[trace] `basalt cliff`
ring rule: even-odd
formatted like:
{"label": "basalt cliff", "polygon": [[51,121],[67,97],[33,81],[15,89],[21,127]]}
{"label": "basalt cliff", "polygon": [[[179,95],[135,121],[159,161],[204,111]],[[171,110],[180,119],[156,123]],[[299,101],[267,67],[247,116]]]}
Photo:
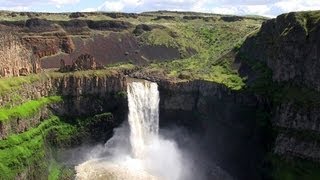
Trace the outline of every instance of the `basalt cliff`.
{"label": "basalt cliff", "polygon": [[274,19],[230,16],[184,12],[173,12],[162,11],[137,14],[115,13],[67,13],[63,14],[0,12],[4,20],[0,22],[1,33],[0,68],[0,179],[74,179],[74,162],[69,161],[70,152],[84,145],[89,146],[106,142],[113,134],[113,129],[126,120],[128,111],[126,94],[127,82],[133,79],[144,79],[158,83],[160,95],[160,127],[164,129],[179,129],[180,134],[185,133],[188,139],[175,136],[179,147],[189,149],[193,156],[198,157],[198,168],[203,170],[203,179],[223,179],[222,174],[210,168],[212,162],[235,179],[317,179],[319,175],[319,135],[320,113],[319,108],[320,96],[319,87],[320,17],[320,11],[283,14]]}

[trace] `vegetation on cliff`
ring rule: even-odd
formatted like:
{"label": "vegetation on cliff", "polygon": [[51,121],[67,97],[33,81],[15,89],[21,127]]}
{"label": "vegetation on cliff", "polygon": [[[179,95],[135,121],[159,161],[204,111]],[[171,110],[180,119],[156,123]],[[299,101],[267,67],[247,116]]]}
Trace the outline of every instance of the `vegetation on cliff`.
{"label": "vegetation on cliff", "polygon": [[173,38],[168,36],[168,32],[159,33],[158,31],[153,30],[142,35],[149,39],[148,43],[163,44],[169,46],[177,46],[182,54],[187,53],[190,48],[194,49],[197,53],[191,57],[187,57],[182,59],[158,63],[154,63],[147,67],[148,70],[163,70],[166,75],[172,78],[186,79],[189,80],[200,79],[223,84],[232,89],[239,90],[244,86],[243,80],[239,75],[236,68],[233,64],[235,56],[237,52],[237,47],[242,44],[246,36],[255,31],[259,28],[261,21],[253,19],[246,19],[239,21],[231,22],[227,22],[220,20],[213,22],[206,22],[201,19],[196,19],[196,20],[184,22],[177,22],[175,21],[170,23],[166,22],[164,25],[177,35]]}
{"label": "vegetation on cliff", "polygon": [[[242,17],[224,16],[213,14],[202,14],[183,12],[155,12],[138,15],[137,14],[107,13],[81,13],[73,14],[65,13],[61,14],[39,13],[16,13],[4,12],[0,15],[9,22],[1,22],[6,25],[11,25],[16,27],[20,27],[19,22],[26,22],[27,26],[21,23],[23,31],[28,34],[33,29],[44,28],[42,32],[36,32],[41,35],[40,39],[30,34],[30,38],[25,40],[37,51],[35,55],[40,57],[46,64],[58,64],[61,58],[66,56],[57,53],[64,52],[68,54],[72,54],[75,48],[83,48],[81,44],[86,44],[92,40],[100,47],[93,46],[98,50],[91,51],[91,47],[87,47],[90,55],[94,56],[97,61],[103,65],[109,65],[105,62],[132,62],[137,65],[154,63],[144,68],[147,70],[163,71],[166,76],[185,80],[191,80],[200,79],[224,84],[233,89],[240,89],[244,86],[243,79],[238,75],[236,67],[233,66],[234,56],[237,52],[233,50],[240,45],[247,35],[258,29],[264,19],[256,17]],[[48,36],[56,31],[61,32],[53,41],[47,42]],[[108,49],[121,48],[113,50],[112,55],[105,55],[111,52],[105,52],[103,57],[100,52],[95,51],[104,51],[106,47]],[[111,41],[118,41],[119,47],[111,47],[106,40]],[[96,28],[92,28],[90,24],[95,24]],[[49,26],[56,29],[45,29]],[[104,50],[99,48],[105,46]],[[110,57],[115,59],[105,59]],[[69,37],[78,37],[74,39]],[[79,44],[80,40],[84,42]],[[130,47],[124,44],[130,44]]]}
{"label": "vegetation on cliff", "polygon": [[51,103],[62,101],[62,98],[59,96],[52,96],[50,97],[43,97],[39,99],[26,102],[18,106],[17,106],[10,108],[0,108],[0,121],[7,121],[13,118],[26,118],[31,116],[38,111],[44,106]]}
{"label": "vegetation on cliff", "polygon": [[34,74],[32,75],[17,77],[12,77],[0,78],[0,95],[2,95],[7,92],[10,91],[12,91],[21,88],[23,84],[33,83],[34,82],[39,80],[41,76],[37,75]]}
{"label": "vegetation on cliff", "polygon": [[[44,121],[37,127],[31,129],[23,133],[9,136],[7,139],[0,141],[0,170],[1,178],[6,179],[13,179],[21,174],[22,178],[25,175],[30,178],[35,176],[39,172],[38,177],[41,177],[41,174],[46,174],[47,170],[48,162],[44,160],[47,156],[48,159],[48,148],[45,144],[48,139],[48,135],[54,133],[57,141],[61,141],[65,143],[66,139],[75,134],[75,128],[72,126],[61,121],[60,121],[58,117],[54,116]],[[27,172],[30,170],[36,172]]]}
{"label": "vegetation on cliff", "polygon": [[[139,15],[131,14],[85,13],[68,14],[32,13],[15,13],[3,12],[4,19],[1,23],[6,25],[10,24],[20,28],[23,35],[31,36],[38,33],[43,39],[37,39],[32,43],[47,42],[49,36],[54,36],[56,43],[54,49],[42,49],[35,45],[41,52],[33,52],[37,57],[42,58],[71,54],[75,47],[71,42],[83,40],[83,44],[112,36],[109,40],[113,43],[122,43],[121,48],[127,43],[135,47],[134,51],[129,51],[122,49],[114,64],[103,64],[106,68],[102,70],[93,70],[62,73],[48,70],[40,74],[20,77],[0,78],[0,96],[8,96],[9,101],[15,100],[20,102],[0,107],[0,123],[15,118],[24,118],[31,117],[43,107],[49,104],[62,101],[61,96],[50,96],[31,100],[21,99],[15,91],[20,92],[24,85],[38,82],[44,79],[73,77],[98,78],[120,73],[129,74],[135,71],[141,71],[145,73],[158,73],[171,80],[202,80],[222,84],[229,88],[238,92],[251,93],[260,98],[259,103],[263,104],[265,109],[256,111],[259,130],[268,132],[268,138],[273,139],[274,132],[292,131],[303,140],[313,141],[319,137],[317,133],[305,131],[296,131],[290,128],[284,129],[269,126],[279,104],[290,102],[301,109],[308,109],[312,107],[319,107],[320,97],[318,85],[312,82],[318,82],[317,74],[312,71],[301,70],[301,59],[291,60],[300,56],[310,61],[308,68],[313,68],[315,56],[306,56],[304,50],[300,52],[300,46],[312,50],[320,21],[320,11],[292,13],[279,16],[276,20],[267,21],[258,32],[264,18],[223,16],[210,14],[205,15],[201,14],[165,12],[152,12]],[[72,138],[80,133],[82,137],[90,136],[99,138],[95,131],[112,127],[116,124],[111,113],[104,113],[92,117],[78,118],[67,123],[57,117],[53,117],[42,122],[38,127],[34,127],[23,133],[10,135],[5,139],[0,141],[0,178],[10,179],[27,174],[29,169],[38,169],[51,179],[59,178],[63,167],[53,159],[42,161],[48,157],[47,152],[48,148],[47,143],[57,148],[73,144]],[[268,160],[272,167],[272,179],[319,179],[319,165],[305,160],[293,160],[273,157]],[[166,47],[164,51],[151,53],[165,54],[170,49],[178,52],[178,56],[171,56],[167,59],[150,58],[141,53],[139,47]],[[120,98],[126,98],[126,93],[121,91],[114,94]],[[267,150],[271,151],[271,144],[266,144]],[[111,130],[106,132],[107,136],[112,134]],[[299,56],[287,56],[291,54],[298,54]]]}
{"label": "vegetation on cliff", "polygon": [[309,50],[318,46],[318,37],[320,18],[320,11],[312,11],[310,12],[294,12],[281,15],[276,18],[265,22],[261,27],[260,31],[248,37],[240,49],[237,59],[241,64],[240,70],[241,75],[247,77],[246,84],[246,89],[257,95],[265,105],[271,115],[267,121],[272,123],[272,127],[269,130],[274,137],[269,150],[272,155],[266,161],[270,163],[271,169],[268,173],[272,174],[272,179],[319,179],[319,161],[316,154],[320,153],[317,147],[313,147],[318,143],[319,132],[317,126],[318,113],[320,98],[317,68],[319,63],[316,51]]}

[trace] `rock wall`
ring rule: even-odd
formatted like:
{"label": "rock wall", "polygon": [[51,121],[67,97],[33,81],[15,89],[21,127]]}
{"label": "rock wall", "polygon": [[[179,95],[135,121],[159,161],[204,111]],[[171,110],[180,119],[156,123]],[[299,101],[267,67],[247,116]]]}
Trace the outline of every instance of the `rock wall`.
{"label": "rock wall", "polygon": [[304,159],[311,160],[315,162],[320,162],[319,156],[320,152],[320,148],[317,144],[320,136],[320,110],[319,106],[303,106],[294,102],[287,102],[281,104],[277,106],[274,117],[272,118],[273,124],[278,130],[278,134],[275,142],[274,149],[275,153],[286,157],[289,156],[298,157]]}
{"label": "rock wall", "polygon": [[268,20],[263,23],[260,31],[248,38],[246,40],[244,44],[241,48],[241,52],[246,55],[249,59],[264,62],[273,71],[273,80],[277,82],[282,82],[289,81],[298,85],[308,87],[318,91],[320,91],[320,74],[318,70],[320,67],[320,29],[319,22],[317,18],[320,13],[319,11],[312,11],[310,12],[300,12],[298,13],[294,12],[287,14],[283,14],[274,19]]}
{"label": "rock wall", "polygon": [[125,77],[121,74],[115,73],[117,74],[103,76],[101,77],[96,76],[90,77],[79,77],[71,76],[55,79],[53,83],[54,85],[56,93],[61,95],[65,98],[63,103],[59,106],[54,108],[57,114],[64,116],[86,116],[98,114],[104,112],[113,112],[117,111],[121,117],[126,116],[127,108],[126,98],[119,95],[123,92],[126,92],[126,81]]}
{"label": "rock wall", "polygon": [[[259,132],[259,128],[256,122],[259,118],[256,113],[259,106],[257,99],[249,93],[233,91],[222,85],[211,82],[201,81],[171,82],[172,81],[159,81],[160,98],[160,125],[165,128],[176,127],[183,127],[188,130],[188,135],[193,137],[194,143],[191,148],[197,155],[202,154],[204,159],[203,165],[209,162],[214,162],[233,176],[239,179],[255,179],[259,177],[257,169],[264,155],[264,148],[261,142],[263,137],[263,133]],[[183,146],[188,146],[189,142],[185,142],[179,138],[177,141],[183,144]],[[247,157],[250,153],[250,158]]]}
{"label": "rock wall", "polygon": [[32,55],[32,51],[26,47],[24,45],[20,38],[16,35],[12,34],[10,30],[6,30],[8,31],[1,31],[0,34],[0,77],[20,76],[24,76],[29,74],[38,72],[39,70],[39,61],[38,63],[37,59],[34,59]]}
{"label": "rock wall", "polygon": [[[4,122],[0,122],[0,138],[2,139],[11,134],[24,132],[33,127],[35,127],[43,120],[48,118],[52,114],[60,116],[77,117],[85,117],[92,116],[106,112],[114,113],[114,118],[121,122],[125,117],[127,109],[126,97],[122,96],[121,92],[126,91],[126,80],[123,74],[113,72],[113,74],[107,74],[100,76],[91,76],[93,77],[71,75],[65,74],[61,76],[43,78],[31,84],[25,84],[14,93],[5,93],[0,95],[0,103],[2,107],[7,106],[16,106],[25,102],[47,96],[62,96],[63,101],[59,103],[55,103],[44,106],[40,109],[30,118],[12,118]],[[18,101],[15,100],[16,93],[18,93],[20,100]]]}
{"label": "rock wall", "polygon": [[[81,54],[88,54],[94,57],[99,64],[104,65],[108,65],[114,63],[125,62],[129,62],[137,64],[145,64],[153,61],[172,60],[182,58],[178,48],[167,47],[163,45],[150,45],[140,42],[133,32],[135,27],[129,22],[116,20],[88,20],[72,19],[68,21],[52,21],[44,19],[34,18],[30,18],[25,21],[1,21],[0,40],[2,46],[0,46],[0,56],[2,64],[0,64],[0,76],[13,76],[26,75],[32,73],[39,73],[42,69],[59,68],[61,59],[65,60],[66,65],[71,65]],[[16,35],[9,34],[6,32],[12,32]],[[190,53],[192,56],[194,53]]]}
{"label": "rock wall", "polygon": [[106,65],[114,63],[125,62],[131,62],[135,64],[144,64],[152,60],[160,61],[165,60],[169,60],[181,58],[180,57],[179,49],[162,46],[141,45],[134,35],[130,33],[124,33],[110,32],[108,35],[96,34],[89,37],[91,38],[72,37],[72,44],[74,44],[74,50],[70,53],[56,53],[55,56],[49,56],[42,58],[41,64],[43,68],[60,68],[60,59],[62,59],[69,65],[82,54],[86,53],[92,55],[98,63],[102,65]]}
{"label": "rock wall", "polygon": [[[319,135],[320,119],[319,112],[320,108],[319,103],[316,99],[320,94],[320,75],[319,71],[320,63],[320,23],[319,19],[320,15],[320,11],[312,11],[308,12],[294,12],[281,15],[274,19],[268,20],[264,22],[261,28],[257,33],[246,39],[240,50],[242,67],[240,69],[244,76],[248,77],[250,84],[268,84],[259,89],[269,95],[264,97],[268,102],[272,110],[271,119],[274,131],[278,132],[274,143],[273,152],[283,157],[296,157],[319,162],[320,149],[317,144]],[[261,73],[253,73],[258,66],[258,63],[268,65],[265,69],[270,67],[272,74],[272,79],[260,78],[258,76],[266,76]],[[284,86],[288,90],[280,92]],[[298,89],[300,93],[293,93]]]}
{"label": "rock wall", "polygon": [[16,118],[11,118],[10,120],[6,121],[1,121],[0,124],[0,140],[1,140],[12,134],[16,134],[24,132],[33,127],[35,127],[41,123],[44,120],[49,118],[51,114],[50,110],[46,107],[48,106],[45,106],[40,109],[31,117],[21,118],[22,117]]}

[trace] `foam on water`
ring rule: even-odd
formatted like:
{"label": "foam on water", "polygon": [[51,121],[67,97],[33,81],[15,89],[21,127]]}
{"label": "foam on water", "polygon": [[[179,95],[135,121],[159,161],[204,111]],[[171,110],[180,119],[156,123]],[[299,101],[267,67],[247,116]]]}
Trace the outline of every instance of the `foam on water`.
{"label": "foam on water", "polygon": [[182,167],[182,158],[175,142],[161,138],[158,134],[159,130],[159,93],[157,84],[147,81],[140,81],[136,82],[131,82],[127,84],[127,88],[129,112],[128,116],[129,128],[126,124],[115,130],[114,136],[106,143],[104,147],[99,146],[92,149],[91,153],[88,153],[88,161],[81,164],[76,167],[77,175],[76,179],[81,180],[93,179],[116,180],[128,179],[133,180],[145,180],[143,179],[154,180],[160,179],[167,180],[176,180],[181,179]]}

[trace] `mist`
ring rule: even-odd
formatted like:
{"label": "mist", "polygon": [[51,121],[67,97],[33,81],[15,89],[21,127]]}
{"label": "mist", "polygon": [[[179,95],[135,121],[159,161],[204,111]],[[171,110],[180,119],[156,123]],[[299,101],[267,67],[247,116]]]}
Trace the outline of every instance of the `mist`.
{"label": "mist", "polygon": [[157,84],[146,81],[136,82],[128,83],[128,102],[129,108],[128,121],[118,128],[114,130],[114,134],[112,138],[107,141],[105,145],[92,148],[86,155],[85,162],[76,167],[77,175],[76,179],[142,179],[187,180],[195,173],[191,171],[189,157],[180,150],[176,142],[172,139],[163,137],[159,132],[159,94]]}
{"label": "mist", "polygon": [[[192,158],[188,156],[187,152],[182,151],[174,140],[166,138],[161,135],[152,138],[151,143],[145,147],[145,154],[143,159],[137,159],[133,158],[132,150],[130,142],[130,129],[127,122],[126,122],[114,130],[114,136],[104,145],[98,145],[90,149],[84,148],[86,152],[83,155],[81,164],[76,167],[77,175],[77,179],[86,179],[99,178],[99,176],[106,178],[105,176],[110,175],[110,170],[113,173],[117,173],[117,178],[132,179],[136,175],[138,179],[143,178],[147,178],[169,180],[190,180],[198,173],[192,169]],[[169,130],[165,130],[165,134],[176,134]],[[122,170],[125,170],[133,174],[123,174]],[[114,178],[114,176],[109,176],[110,179]],[[196,176],[200,178],[200,174]]]}

